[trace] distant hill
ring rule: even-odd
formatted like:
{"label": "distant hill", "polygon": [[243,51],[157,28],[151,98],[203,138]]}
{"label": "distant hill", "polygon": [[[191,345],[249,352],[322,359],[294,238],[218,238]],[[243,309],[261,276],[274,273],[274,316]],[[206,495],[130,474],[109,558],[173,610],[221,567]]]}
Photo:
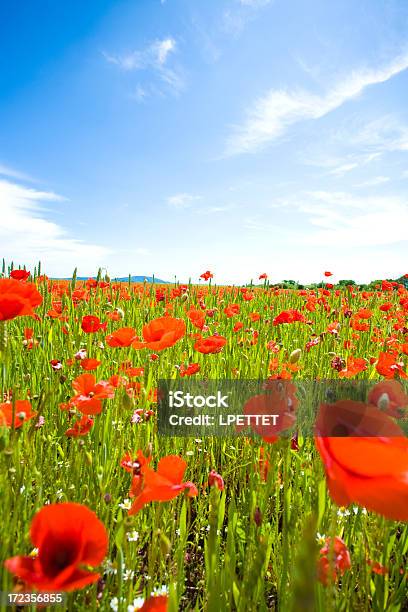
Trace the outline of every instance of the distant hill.
{"label": "distant hill", "polygon": [[[131,282],[139,283],[145,281],[151,283],[164,284],[168,284],[169,282],[155,277],[147,276],[131,276],[130,279]],[[128,282],[129,280],[129,276],[127,277],[119,277],[121,278],[116,277],[111,279],[112,280],[122,282]]]}

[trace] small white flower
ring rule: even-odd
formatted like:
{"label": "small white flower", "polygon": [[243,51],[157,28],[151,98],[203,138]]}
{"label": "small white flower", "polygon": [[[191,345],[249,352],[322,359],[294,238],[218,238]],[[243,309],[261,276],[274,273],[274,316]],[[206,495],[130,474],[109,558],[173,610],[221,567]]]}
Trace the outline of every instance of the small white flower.
{"label": "small white flower", "polygon": [[316,540],[320,545],[324,544],[326,540],[326,536],[325,535],[318,532],[317,532],[316,536]]}
{"label": "small white flower", "polygon": [[133,570],[127,569],[124,572],[123,576],[123,580],[125,581],[132,580],[134,576],[135,572]]}
{"label": "small white flower", "polygon": [[[119,611],[118,610],[119,604],[119,599],[116,597],[114,597],[110,602],[110,608],[115,612]],[[124,598],[122,597],[120,601],[123,603],[124,602]]]}
{"label": "small white flower", "polygon": [[188,456],[192,456],[194,455],[194,451],[190,450],[191,451],[186,451],[185,455],[186,454]]}
{"label": "small white flower", "polygon": [[116,575],[117,573],[117,569],[113,567],[113,564],[111,560],[107,559],[104,564],[103,566],[104,568],[104,572],[109,575]]}
{"label": "small white flower", "polygon": [[133,532],[128,532],[127,535],[127,540],[130,542],[136,542],[139,538],[139,533],[135,530],[131,531]]}
{"label": "small white flower", "polygon": [[144,604],[145,602],[144,598],[140,597],[134,599],[133,604],[128,606],[127,611],[128,612],[135,612],[141,608]]}
{"label": "small white flower", "polygon": [[124,499],[123,503],[120,503],[118,507],[124,510],[128,510],[131,508],[132,504],[131,500],[129,498],[125,498],[127,499]]}
{"label": "small white flower", "polygon": [[160,586],[162,587],[156,587],[151,593],[152,596],[156,596],[167,595],[169,591],[168,587],[165,585]]}

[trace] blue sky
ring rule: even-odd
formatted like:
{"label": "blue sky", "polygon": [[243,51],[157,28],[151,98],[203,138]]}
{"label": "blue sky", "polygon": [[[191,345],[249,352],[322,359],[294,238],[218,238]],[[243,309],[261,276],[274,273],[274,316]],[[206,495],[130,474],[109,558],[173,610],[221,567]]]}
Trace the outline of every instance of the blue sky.
{"label": "blue sky", "polygon": [[212,269],[218,282],[243,283],[266,271],[272,281],[290,278],[306,282],[320,280],[324,270],[333,270],[336,279],[355,278],[357,282],[407,273],[408,205],[408,3],[403,0],[289,0],[86,0],[26,0],[23,4],[5,0],[0,9],[0,255],[31,267],[39,258],[50,275],[69,275],[76,265],[82,275],[93,275],[100,265],[112,275],[152,274],[165,279],[196,280],[203,270]]}

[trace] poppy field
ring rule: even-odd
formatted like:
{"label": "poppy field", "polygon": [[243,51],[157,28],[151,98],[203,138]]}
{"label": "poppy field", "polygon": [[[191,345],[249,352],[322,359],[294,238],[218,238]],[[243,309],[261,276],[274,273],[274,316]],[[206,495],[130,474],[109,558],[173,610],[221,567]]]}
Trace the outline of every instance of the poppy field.
{"label": "poppy field", "polygon": [[[320,287],[299,289],[271,285],[263,273],[256,284],[243,287],[216,286],[211,272],[204,272],[196,285],[119,283],[98,275],[97,279],[57,281],[35,271],[4,269],[0,284],[0,339],[1,383],[0,416],[1,592],[38,594],[37,604],[55,609],[119,611],[289,611],[408,610],[408,442],[403,429],[408,413],[408,284],[382,280],[369,289],[331,283],[331,272],[326,272]],[[264,380],[292,428],[290,436],[258,434],[200,438],[162,436],[158,431],[158,380],[192,378],[203,380]],[[321,405],[314,435],[302,436],[296,429],[296,390],[303,380],[366,380],[368,391],[363,401],[329,399]],[[333,435],[332,420],[339,415],[344,427],[351,412],[362,416],[344,435]],[[291,402],[282,403],[282,388],[291,395]],[[50,597],[58,592],[64,595],[63,604]]]}

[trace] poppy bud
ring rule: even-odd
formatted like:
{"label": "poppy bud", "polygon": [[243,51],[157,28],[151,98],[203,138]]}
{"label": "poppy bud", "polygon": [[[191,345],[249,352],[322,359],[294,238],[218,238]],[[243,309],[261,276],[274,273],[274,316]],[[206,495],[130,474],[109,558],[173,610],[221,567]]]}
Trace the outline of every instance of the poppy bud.
{"label": "poppy bud", "polygon": [[188,300],[189,296],[189,294],[187,290],[186,292],[181,295],[181,301],[184,302]]}
{"label": "poppy bud", "polygon": [[300,348],[298,348],[291,352],[291,353],[289,357],[289,362],[293,364],[298,362],[300,359],[302,352]]}
{"label": "poppy bud", "polygon": [[262,514],[259,508],[260,507],[257,507],[254,512],[253,519],[254,521],[258,528],[262,523]]}

